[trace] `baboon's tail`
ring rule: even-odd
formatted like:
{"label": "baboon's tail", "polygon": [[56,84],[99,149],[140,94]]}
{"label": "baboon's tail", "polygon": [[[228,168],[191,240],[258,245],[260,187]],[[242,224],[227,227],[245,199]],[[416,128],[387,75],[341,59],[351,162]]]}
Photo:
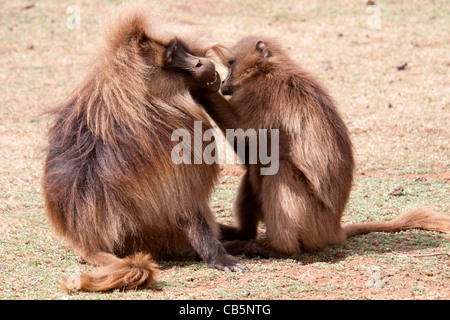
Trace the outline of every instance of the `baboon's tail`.
{"label": "baboon's tail", "polygon": [[347,238],[356,235],[364,234],[372,232],[390,232],[390,233],[402,231],[410,229],[421,229],[446,233],[450,233],[450,215],[448,214],[435,212],[422,208],[417,208],[409,211],[390,221],[378,222],[369,222],[344,225],[343,228]]}
{"label": "baboon's tail", "polygon": [[117,261],[101,267],[97,270],[88,274],[84,274],[68,279],[62,279],[61,283],[64,290],[68,291],[74,289],[88,291],[108,291],[116,289],[121,289],[126,290],[138,288],[146,288],[155,282],[158,271],[156,263],[151,258],[149,254],[137,253],[135,255],[121,259],[117,258]]}

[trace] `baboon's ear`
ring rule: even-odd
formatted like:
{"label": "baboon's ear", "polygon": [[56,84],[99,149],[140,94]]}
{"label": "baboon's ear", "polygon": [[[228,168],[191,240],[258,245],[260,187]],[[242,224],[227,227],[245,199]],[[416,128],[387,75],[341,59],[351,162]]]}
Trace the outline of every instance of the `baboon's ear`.
{"label": "baboon's ear", "polygon": [[262,41],[258,41],[256,44],[256,50],[260,52],[260,54],[261,58],[265,58],[270,57],[270,51],[268,49],[266,44]]}

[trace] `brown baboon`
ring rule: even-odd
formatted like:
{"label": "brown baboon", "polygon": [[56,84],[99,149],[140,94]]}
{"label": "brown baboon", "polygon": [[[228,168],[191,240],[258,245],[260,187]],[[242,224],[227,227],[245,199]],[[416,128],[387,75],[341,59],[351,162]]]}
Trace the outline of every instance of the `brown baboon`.
{"label": "brown baboon", "polygon": [[203,131],[211,127],[205,112],[193,99],[186,81],[187,75],[164,69],[165,49],[176,38],[182,39],[194,57],[187,71],[197,80],[207,82],[216,76],[214,64],[204,56],[208,51],[219,51],[219,46],[192,25],[173,18],[153,7],[133,4],[120,7],[110,20],[104,36],[104,43],[95,53],[86,76],[66,100],[50,112],[54,120],[49,129],[49,141],[42,182],[46,212],[57,233],[69,241],[76,251],[88,262],[103,267],[91,274],[81,275],[78,287],[83,290],[100,291],[122,288],[148,287],[155,279],[156,268],[150,257],[156,259],[169,258],[192,249],[210,266],[224,271],[234,271],[246,268],[238,260],[227,253],[217,238],[219,229],[208,203],[219,171],[217,164],[175,164],[170,158],[175,142],[171,138],[175,129],[183,128],[193,135],[194,121],[201,121]]}
{"label": "brown baboon", "polygon": [[[228,62],[229,72],[221,87],[222,93],[232,97],[227,101],[219,93],[204,91],[198,92],[196,98],[224,132],[228,129],[279,129],[279,171],[273,175],[261,175],[260,170],[262,163],[250,164],[246,162],[247,170],[239,186],[235,207],[238,227],[221,226],[223,240],[234,240],[224,244],[230,254],[244,253],[249,256],[282,257],[296,256],[301,250],[315,250],[345,241],[350,236],[376,231],[395,232],[412,228],[419,228],[450,233],[450,219],[448,215],[435,213],[422,209],[414,209],[391,221],[341,225],[341,218],[349,196],[353,180],[354,162],[352,145],[347,128],[340,115],[333,100],[319,82],[292,61],[275,40],[258,37],[246,37],[231,48]],[[269,241],[255,240],[259,221],[265,222]],[[176,52],[172,56],[172,62],[179,58]]]}

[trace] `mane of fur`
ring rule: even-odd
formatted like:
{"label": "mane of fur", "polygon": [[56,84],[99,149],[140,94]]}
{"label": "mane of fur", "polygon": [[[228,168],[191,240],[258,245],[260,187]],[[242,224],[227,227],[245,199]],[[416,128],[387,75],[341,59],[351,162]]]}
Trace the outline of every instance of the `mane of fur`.
{"label": "mane of fur", "polygon": [[[148,115],[148,112],[154,112],[163,109],[167,109],[168,113],[181,112],[170,108],[164,100],[149,96],[149,87],[157,87],[160,80],[158,68],[162,66],[162,55],[155,54],[152,61],[153,66],[149,65],[142,53],[139,43],[143,38],[148,38],[164,47],[176,37],[191,45],[190,50],[202,55],[213,52],[217,54],[221,53],[220,45],[198,30],[196,26],[176,19],[162,9],[148,3],[136,2],[120,6],[107,18],[102,41],[92,58],[89,67],[90,71],[83,81],[68,99],[69,103],[73,104],[74,116],[85,113],[88,127],[100,138],[111,143],[120,143],[111,136],[109,128],[119,125],[129,128],[139,135],[139,126],[148,128],[153,126],[152,122],[158,121],[163,125],[166,121]],[[173,94],[180,85],[175,80],[172,86],[160,88],[161,93],[169,91],[168,97],[173,98]],[[186,95],[178,98],[183,100],[190,99]],[[181,105],[173,101],[175,105]]]}

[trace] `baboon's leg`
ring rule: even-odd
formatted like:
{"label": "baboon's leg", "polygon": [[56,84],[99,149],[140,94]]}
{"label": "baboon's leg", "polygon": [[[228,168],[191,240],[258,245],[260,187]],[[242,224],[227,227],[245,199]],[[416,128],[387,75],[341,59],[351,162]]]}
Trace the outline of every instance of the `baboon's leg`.
{"label": "baboon's leg", "polygon": [[222,225],[220,225],[221,233],[221,239],[226,241],[235,240],[247,240],[256,238],[258,224],[262,217],[261,205],[255,194],[250,182],[249,171],[247,171],[243,177],[240,183],[235,204],[235,213],[238,227],[233,227]]}
{"label": "baboon's leg", "polygon": [[206,221],[203,215],[199,212],[198,214],[193,216],[182,219],[180,225],[183,229],[185,234],[193,248],[208,265],[214,268],[225,271],[230,271],[249,270],[246,266],[241,263],[234,257],[228,254],[220,242],[213,233]]}

